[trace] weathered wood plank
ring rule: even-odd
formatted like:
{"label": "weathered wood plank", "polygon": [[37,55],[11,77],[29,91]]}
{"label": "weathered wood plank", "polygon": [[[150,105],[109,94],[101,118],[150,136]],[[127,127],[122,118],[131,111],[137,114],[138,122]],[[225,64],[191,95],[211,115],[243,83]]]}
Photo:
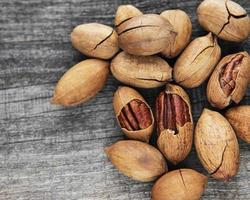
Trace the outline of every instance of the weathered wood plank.
{"label": "weathered wood plank", "polygon": [[[113,26],[114,13],[117,5],[129,3],[134,4],[145,13],[159,13],[165,9],[180,8],[186,11],[191,17],[193,28],[193,38],[205,34],[197,22],[195,10],[201,0],[179,0],[175,1],[167,0],[154,1],[150,0],[141,1],[137,0],[68,0],[64,1],[34,0],[21,1],[15,0],[1,0],[0,5],[0,126],[0,200],[25,199],[39,200],[44,199],[94,199],[145,200],[150,199],[150,190],[153,183],[139,183],[123,176],[108,162],[103,150],[105,146],[123,138],[122,134],[116,123],[112,107],[112,97],[113,93],[120,83],[110,76],[106,86],[96,97],[86,104],[70,108],[51,105],[49,101],[52,95],[54,86],[61,75],[71,66],[86,58],[71,47],[69,35],[74,26],[82,23],[93,22],[98,22]],[[250,199],[250,146],[240,140],[241,156],[241,166],[238,175],[229,183],[219,182],[210,178],[208,185],[202,200]],[[188,91],[192,100],[194,117],[196,121],[204,106],[209,106],[206,101],[205,84],[200,88]],[[220,41],[220,45],[223,46],[223,55],[244,49],[250,52],[250,38],[242,44],[234,44]],[[177,167],[188,167],[206,173],[199,162],[193,149],[191,155]],[[140,90],[150,105],[154,108],[154,99],[160,89]],[[250,0],[237,0],[241,4],[250,12]],[[250,89],[248,89],[247,94],[241,104],[250,104]]]}

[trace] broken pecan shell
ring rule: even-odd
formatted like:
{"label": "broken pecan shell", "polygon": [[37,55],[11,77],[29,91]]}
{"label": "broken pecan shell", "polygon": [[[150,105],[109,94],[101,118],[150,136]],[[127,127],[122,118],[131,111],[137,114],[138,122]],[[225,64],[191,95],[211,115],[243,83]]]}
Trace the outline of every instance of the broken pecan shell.
{"label": "broken pecan shell", "polygon": [[230,0],[206,0],[201,3],[197,9],[197,13],[199,22],[206,30],[212,32],[222,39],[235,42],[240,42],[248,38],[250,31],[250,19],[245,9],[238,4]]}
{"label": "broken pecan shell", "polygon": [[123,50],[131,54],[136,55],[152,55],[160,52],[164,50],[170,43],[169,41],[174,39],[176,35],[174,31],[173,27],[167,20],[163,19],[160,15],[152,14],[147,14],[143,15],[140,15],[132,18],[126,21],[116,28],[118,36],[119,45]]}
{"label": "broken pecan shell", "polygon": [[217,42],[217,38],[210,32],[208,35],[196,38],[187,46],[176,62],[173,71],[173,76],[175,81],[182,86],[189,88],[197,87],[203,83],[209,76],[212,72],[219,60],[221,55],[221,51],[219,46]]}
{"label": "broken pecan shell", "polygon": [[114,95],[113,101],[114,111],[118,122],[122,130],[127,137],[131,139],[140,140],[148,143],[151,135],[153,131],[154,121],[153,114],[149,106],[141,95],[135,90],[131,88],[127,87],[119,87]]}
{"label": "broken pecan shell", "polygon": [[180,161],[184,160],[191,150],[193,138],[193,121],[191,112],[191,108],[189,98],[186,92],[180,87],[176,85],[168,84],[163,92],[160,93],[156,100],[156,121],[158,137],[157,142],[158,147],[168,160],[175,164],[179,163]]}
{"label": "broken pecan shell", "polygon": [[237,139],[235,133],[233,129],[229,123],[220,113],[206,109],[204,109],[197,123],[195,130],[195,145],[198,156],[201,162],[204,167],[214,178],[227,181],[237,173],[239,166],[239,148]]}
{"label": "broken pecan shell", "polygon": [[178,169],[167,173],[157,180],[155,184],[152,189],[152,200],[199,200],[201,197],[204,191],[207,181],[208,178],[204,175],[197,172],[191,169]]}
{"label": "broken pecan shell", "polygon": [[225,116],[234,129],[237,136],[246,142],[250,144],[250,105],[241,105],[243,106],[239,106],[229,109],[225,114]]}
{"label": "broken pecan shell", "polygon": [[212,106],[222,109],[229,105],[232,101],[236,103],[240,102],[244,96],[246,92],[250,77],[250,58],[247,52],[238,52],[240,53],[233,54],[226,56],[219,62],[211,76],[208,82],[207,89],[207,96],[208,100]]}
{"label": "broken pecan shell", "polygon": [[159,87],[163,85],[168,81],[172,80],[172,69],[165,60],[155,55],[151,56],[137,56],[129,54],[123,51],[114,58],[111,63],[111,71],[114,77],[120,81],[126,84],[137,87],[146,88],[152,88]]}
{"label": "broken pecan shell", "polygon": [[113,57],[118,51],[119,50],[118,43],[118,38],[117,34],[114,29],[108,26],[102,24],[96,23],[90,23],[86,24],[78,25],[78,26],[74,28],[73,32],[71,33],[71,37],[72,45],[78,50],[82,53],[88,56],[98,58],[105,59],[109,59]]}

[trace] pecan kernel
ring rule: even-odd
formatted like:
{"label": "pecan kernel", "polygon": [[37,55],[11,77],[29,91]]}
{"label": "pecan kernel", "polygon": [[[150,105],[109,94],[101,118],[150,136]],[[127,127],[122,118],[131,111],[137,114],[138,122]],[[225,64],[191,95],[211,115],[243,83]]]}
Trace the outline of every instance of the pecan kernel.
{"label": "pecan kernel", "polygon": [[187,122],[191,122],[189,110],[187,103],[178,95],[176,94],[171,94],[163,92],[162,91],[158,97],[157,96],[156,103],[156,119],[157,123],[158,135],[164,130],[167,129],[173,131],[176,135],[178,132],[177,125],[181,127],[184,126]]}
{"label": "pecan kernel", "polygon": [[122,128],[124,128],[130,131],[135,131],[145,129],[149,127],[152,123],[152,116],[149,108],[143,101],[136,99],[135,99],[131,101],[123,107],[118,117],[119,122]]}
{"label": "pecan kernel", "polygon": [[245,55],[239,54],[238,54],[229,61],[223,68],[219,77],[220,85],[225,95],[228,96],[231,94],[234,89],[236,85],[236,81],[238,73],[239,73],[241,62],[244,56]]}

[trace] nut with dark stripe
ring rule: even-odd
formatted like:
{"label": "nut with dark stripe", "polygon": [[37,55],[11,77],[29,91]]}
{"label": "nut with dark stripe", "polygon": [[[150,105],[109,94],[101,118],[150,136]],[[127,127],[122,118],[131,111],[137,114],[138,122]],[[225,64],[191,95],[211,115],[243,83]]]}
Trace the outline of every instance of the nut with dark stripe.
{"label": "nut with dark stripe", "polygon": [[157,126],[158,138],[157,143],[158,147],[168,160],[175,164],[179,163],[181,161],[186,158],[191,149],[192,144],[193,132],[193,124],[191,112],[191,108],[188,95],[186,93],[182,88],[176,85],[168,84],[165,90],[159,94],[156,100],[156,122]]}
{"label": "nut with dark stripe", "polygon": [[127,87],[119,87],[117,91],[115,92],[113,100],[113,105],[117,120],[126,136],[131,139],[140,140],[148,143],[153,130],[154,118],[151,110],[149,106],[141,95],[135,90],[131,88]]}

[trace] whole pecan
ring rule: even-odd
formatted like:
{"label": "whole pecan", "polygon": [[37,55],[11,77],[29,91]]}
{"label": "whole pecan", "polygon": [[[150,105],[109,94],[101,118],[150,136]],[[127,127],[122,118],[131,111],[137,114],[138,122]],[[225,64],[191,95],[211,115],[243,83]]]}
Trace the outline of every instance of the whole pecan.
{"label": "whole pecan", "polygon": [[205,108],[202,113],[198,121],[195,129],[195,133],[194,140],[196,151],[203,167],[206,169],[213,178],[226,181],[230,180],[237,173],[239,166],[239,147],[237,139],[235,133],[233,129],[227,120],[218,112],[210,110]]}
{"label": "whole pecan", "polygon": [[250,58],[247,52],[240,52],[238,53],[232,54],[225,57],[219,62],[211,76],[207,86],[207,96],[208,100],[212,106],[222,109],[229,105],[232,101],[236,103],[239,103],[245,94],[249,82],[250,76]]}
{"label": "whole pecan", "polygon": [[148,143],[153,130],[154,118],[151,110],[149,106],[141,95],[135,90],[131,88],[127,87],[119,87],[117,91],[115,92],[113,100],[113,105],[117,120],[123,131],[128,138],[133,139],[140,140]]}
{"label": "whole pecan", "polygon": [[186,93],[182,88],[176,85],[168,84],[165,90],[160,93],[156,100],[156,119],[158,138],[157,143],[159,148],[168,160],[175,164],[183,160],[187,156],[191,149],[192,144],[193,132],[193,124],[191,112],[191,108],[188,95]]}

